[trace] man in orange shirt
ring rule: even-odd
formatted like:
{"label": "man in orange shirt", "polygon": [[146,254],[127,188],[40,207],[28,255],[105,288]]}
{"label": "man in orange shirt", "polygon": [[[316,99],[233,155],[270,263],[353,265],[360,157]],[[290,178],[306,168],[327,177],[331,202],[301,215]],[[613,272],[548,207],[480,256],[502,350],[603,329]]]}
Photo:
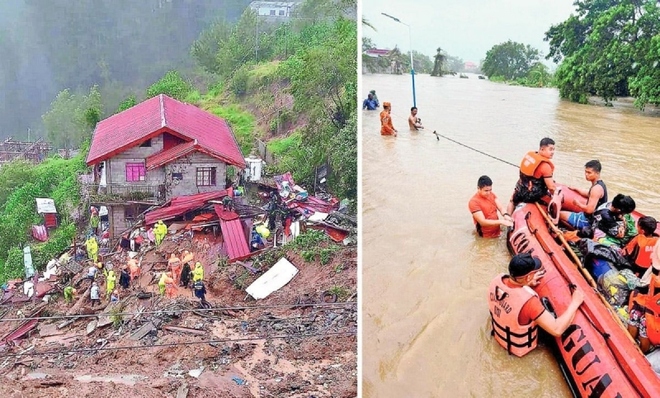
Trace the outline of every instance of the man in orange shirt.
{"label": "man in orange shirt", "polygon": [[[485,238],[496,238],[501,234],[500,226],[512,226],[513,223],[510,215],[504,211],[504,208],[492,191],[493,182],[488,176],[484,175],[478,179],[478,190],[470,200],[468,206],[473,218],[478,235]],[[503,219],[499,219],[498,212],[503,215]]]}
{"label": "man in orange shirt", "polygon": [[381,135],[392,135],[397,136],[397,130],[393,126],[391,118],[391,106],[390,102],[383,102],[383,110],[380,114],[381,128]]}
{"label": "man in orange shirt", "polygon": [[553,158],[555,150],[555,141],[547,137],[541,140],[538,152],[531,151],[527,153],[521,162],[520,169],[520,176],[514,190],[513,194],[507,207],[507,213],[511,214],[516,206],[520,203],[533,203],[538,201],[545,196],[554,194],[556,187],[553,177],[554,165],[551,160]]}

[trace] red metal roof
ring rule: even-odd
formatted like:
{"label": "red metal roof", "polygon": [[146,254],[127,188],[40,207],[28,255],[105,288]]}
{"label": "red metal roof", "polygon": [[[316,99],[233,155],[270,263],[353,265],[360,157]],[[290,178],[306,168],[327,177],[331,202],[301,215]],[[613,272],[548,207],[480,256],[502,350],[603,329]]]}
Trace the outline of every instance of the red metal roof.
{"label": "red metal roof", "polygon": [[197,141],[198,149],[229,164],[244,168],[245,161],[232,132],[227,123],[222,119],[195,106],[178,101],[165,95],[161,94],[101,121],[97,124],[87,158],[87,165],[93,165],[112,157],[147,140],[168,132],[190,142]]}
{"label": "red metal roof", "polygon": [[174,218],[192,210],[203,207],[209,200],[220,199],[227,195],[227,191],[225,190],[216,191],[196,194],[192,195],[180,196],[174,198],[166,204],[166,206],[152,211],[145,214],[145,225],[151,225],[159,220],[166,220]]}
{"label": "red metal roof", "polygon": [[162,166],[170,162],[188,154],[194,151],[197,144],[196,140],[184,143],[171,148],[171,149],[162,151],[146,158],[146,169],[151,170]]}
{"label": "red metal roof", "polygon": [[229,220],[225,218],[229,218],[223,210],[222,206],[214,205],[214,209],[220,218],[220,224],[226,249],[230,260],[241,258],[250,254],[250,251],[246,236],[241,223],[240,218],[236,217]]}

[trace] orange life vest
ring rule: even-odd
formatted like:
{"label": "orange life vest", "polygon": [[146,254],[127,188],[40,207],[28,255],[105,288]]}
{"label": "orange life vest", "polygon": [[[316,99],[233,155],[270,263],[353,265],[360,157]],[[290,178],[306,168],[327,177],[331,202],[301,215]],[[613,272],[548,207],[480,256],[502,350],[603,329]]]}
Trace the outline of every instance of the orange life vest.
{"label": "orange life vest", "polygon": [[652,345],[660,345],[660,277],[652,275],[648,293],[646,294],[641,294],[634,289],[630,299],[630,309],[635,303],[644,308],[647,332],[648,339]]}
{"label": "orange life vest", "polygon": [[530,287],[526,286],[519,288],[511,288],[502,281],[508,275],[500,274],[492,281],[488,291],[489,309],[491,315],[492,333],[496,341],[511,354],[521,357],[536,348],[538,341],[538,325],[533,321],[527,325],[520,325],[518,321],[519,314],[525,303],[537,295]]}
{"label": "orange life vest", "polygon": [[534,173],[539,166],[544,162],[548,163],[550,166],[552,171],[554,171],[554,166],[552,162],[548,159],[540,155],[536,152],[530,150],[524,157],[521,162],[520,167],[520,174],[530,177],[534,177]]}

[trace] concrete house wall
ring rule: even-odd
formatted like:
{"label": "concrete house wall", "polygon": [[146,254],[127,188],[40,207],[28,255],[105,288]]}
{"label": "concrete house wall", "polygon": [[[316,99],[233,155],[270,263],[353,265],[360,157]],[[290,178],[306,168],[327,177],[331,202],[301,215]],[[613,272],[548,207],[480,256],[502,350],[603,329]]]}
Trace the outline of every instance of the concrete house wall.
{"label": "concrete house wall", "polygon": [[[166,165],[162,168],[166,186],[166,190],[168,198],[179,196],[219,190],[225,188],[227,164],[202,153],[195,152],[191,154],[178,159]],[[216,169],[216,186],[197,186],[197,167],[210,167]],[[173,174],[181,174],[182,179],[173,178]]]}

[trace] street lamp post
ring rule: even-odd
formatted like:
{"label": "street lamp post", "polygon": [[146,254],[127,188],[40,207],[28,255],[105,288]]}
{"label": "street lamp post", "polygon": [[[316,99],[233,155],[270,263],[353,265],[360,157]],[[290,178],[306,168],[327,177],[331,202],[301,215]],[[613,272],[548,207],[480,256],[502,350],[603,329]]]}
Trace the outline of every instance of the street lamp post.
{"label": "street lamp post", "polygon": [[410,64],[412,83],[413,106],[416,107],[415,79],[415,74],[414,70],[413,57],[412,43],[411,26],[403,22],[395,17],[385,13],[380,13],[383,15],[391,19],[408,27],[409,31],[410,53]]}

